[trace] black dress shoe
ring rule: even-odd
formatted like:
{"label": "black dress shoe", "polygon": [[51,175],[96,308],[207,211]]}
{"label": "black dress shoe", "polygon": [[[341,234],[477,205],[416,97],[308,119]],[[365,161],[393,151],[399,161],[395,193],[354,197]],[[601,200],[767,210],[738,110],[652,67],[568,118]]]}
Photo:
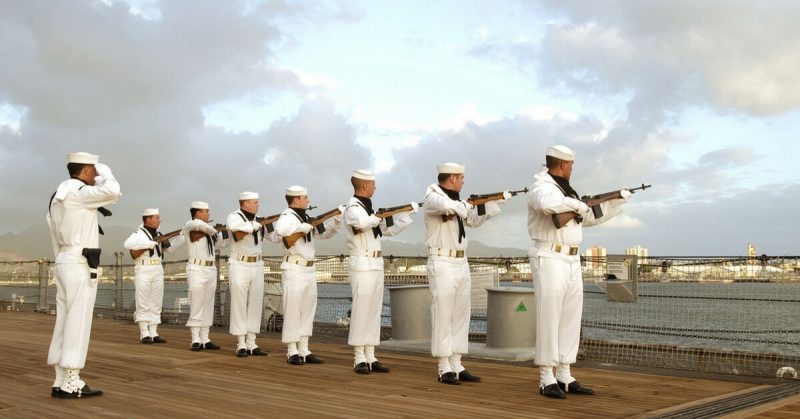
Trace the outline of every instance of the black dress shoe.
{"label": "black dress shoe", "polygon": [[147,336],[140,339],[140,343],[145,344],[151,344],[153,343],[153,339],[151,337]]}
{"label": "black dress shoe", "polygon": [[575,394],[580,395],[593,395],[594,391],[589,388],[581,386],[577,381],[574,381],[568,384],[568,385],[562,382],[558,381],[557,383],[559,388],[563,391],[567,393]]}
{"label": "black dress shoe", "polygon": [[236,356],[239,357],[247,357],[248,355],[248,350],[244,348],[243,348],[236,350]]}
{"label": "black dress shoe", "polygon": [[357,364],[354,368],[354,372],[358,374],[369,374],[370,370],[367,363],[366,362],[362,362]]}
{"label": "black dress shoe", "polygon": [[84,385],[84,386],[81,390],[74,392],[67,392],[59,388],[53,390],[50,397],[64,399],[69,399],[84,398],[98,396],[102,395],[104,391],[97,389],[91,389],[88,385]]}
{"label": "black dress shoe", "polygon": [[473,375],[466,370],[464,370],[459,373],[458,372],[458,377],[459,381],[466,382],[479,382],[481,381],[481,377],[480,377]]}
{"label": "black dress shoe", "polygon": [[304,357],[304,363],[309,364],[323,364],[324,360],[312,354],[308,354],[308,355]]}
{"label": "black dress shoe", "polygon": [[167,343],[166,339],[163,338],[159,336],[156,336],[152,338],[152,342],[155,343]]}
{"label": "black dress shoe", "polygon": [[438,377],[438,381],[445,384],[457,385],[461,384],[458,379],[457,374],[453,372],[449,372],[443,374]]}
{"label": "black dress shoe", "polygon": [[203,344],[203,349],[213,350],[217,350],[221,349],[221,347],[210,341]]}
{"label": "black dress shoe", "polygon": [[376,361],[369,364],[369,369],[373,372],[386,373],[390,372],[390,369],[384,366],[380,363],[380,362]]}
{"label": "black dress shoe", "polygon": [[60,388],[61,387],[52,387],[51,392],[51,397],[55,398],[57,397],[56,394],[61,391]]}
{"label": "black dress shoe", "polygon": [[293,365],[301,365],[304,363],[302,358],[297,354],[296,354],[287,358],[287,363]]}
{"label": "black dress shoe", "polygon": [[190,350],[193,351],[201,351],[203,348],[202,344],[201,344],[198,342],[193,342],[191,345]]}
{"label": "black dress shoe", "polygon": [[248,350],[248,354],[254,356],[267,356],[268,354],[267,352],[263,351],[258,347],[256,347],[256,348],[252,350]]}
{"label": "black dress shoe", "polygon": [[560,389],[559,385],[554,383],[543,387],[540,387],[539,391],[541,395],[551,398],[560,399],[566,399],[566,394]]}

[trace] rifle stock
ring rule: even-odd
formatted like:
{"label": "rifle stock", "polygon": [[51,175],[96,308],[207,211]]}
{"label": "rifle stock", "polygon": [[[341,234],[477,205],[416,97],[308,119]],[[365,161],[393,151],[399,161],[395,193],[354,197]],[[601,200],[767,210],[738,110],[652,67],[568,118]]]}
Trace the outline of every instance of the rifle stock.
{"label": "rifle stock", "polygon": [[[325,230],[323,223],[329,218],[342,214],[338,207],[337,207],[309,220],[308,223],[312,225],[320,233],[324,232]],[[284,246],[288,249],[292,247],[299,239],[306,236],[306,233],[296,232],[282,238]]]}
{"label": "rifle stock", "polygon": [[[600,205],[605,202],[615,199],[621,199],[621,193],[622,189],[618,190],[591,196],[583,196],[581,199],[584,203],[592,209],[593,214],[596,219],[602,217],[603,213]],[[576,222],[580,223],[582,219],[577,212],[570,211],[562,213],[552,214],[552,220],[556,228],[559,229],[565,225],[571,220],[577,218]],[[642,184],[641,186],[633,188],[626,189],[632,193],[638,190],[644,190],[653,186]]]}

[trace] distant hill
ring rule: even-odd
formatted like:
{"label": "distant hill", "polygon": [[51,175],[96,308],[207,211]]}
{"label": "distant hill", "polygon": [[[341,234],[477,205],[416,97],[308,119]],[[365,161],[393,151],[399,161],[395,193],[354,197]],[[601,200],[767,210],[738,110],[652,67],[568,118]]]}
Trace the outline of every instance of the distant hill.
{"label": "distant hill", "polygon": [[[32,226],[17,234],[11,233],[0,235],[0,260],[6,261],[35,260],[41,258],[54,259],[47,225],[44,223]],[[102,255],[101,264],[113,264],[115,252],[124,252],[122,244],[127,237],[133,232],[136,226],[124,227],[113,225],[106,225],[101,222],[105,233],[101,238]],[[386,238],[382,243],[383,250],[385,255],[405,256],[426,256],[426,250],[424,243],[409,243]],[[469,242],[468,256],[495,257],[501,256],[517,257],[526,255],[526,249],[492,247],[475,240]],[[317,240],[317,255],[329,255],[348,254],[345,234],[338,234],[329,240]],[[277,244],[267,243],[264,246],[264,255],[271,256],[278,256],[283,254],[283,247]],[[174,260],[185,259],[187,256],[185,247],[169,255],[168,259]],[[130,262],[130,257],[125,251],[124,261]]]}

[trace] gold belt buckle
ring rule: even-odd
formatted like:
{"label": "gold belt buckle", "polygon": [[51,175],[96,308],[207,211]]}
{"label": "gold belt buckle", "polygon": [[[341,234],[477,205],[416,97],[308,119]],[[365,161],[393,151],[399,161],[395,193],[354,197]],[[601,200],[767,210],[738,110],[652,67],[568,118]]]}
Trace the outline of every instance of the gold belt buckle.
{"label": "gold belt buckle", "polygon": [[578,254],[579,247],[570,247],[569,250],[569,255],[573,256]]}
{"label": "gold belt buckle", "polygon": [[464,256],[464,250],[456,250],[455,252],[455,256],[453,257],[459,258],[463,258]]}
{"label": "gold belt buckle", "polygon": [[556,252],[560,253],[562,249],[562,245],[559,243],[555,243],[553,246],[553,250]]}

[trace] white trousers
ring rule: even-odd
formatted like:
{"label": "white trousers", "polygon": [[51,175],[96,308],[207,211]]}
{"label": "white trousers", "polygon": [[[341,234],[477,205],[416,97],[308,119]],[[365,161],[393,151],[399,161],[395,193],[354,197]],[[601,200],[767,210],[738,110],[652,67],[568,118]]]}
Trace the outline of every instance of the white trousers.
{"label": "white trousers", "polygon": [[134,322],[147,322],[148,325],[156,325],[161,323],[161,315],[163,303],[164,282],[163,279],[163,267],[160,265],[137,265],[134,267],[135,279],[135,295],[136,309],[134,317]]}
{"label": "white trousers", "polygon": [[56,262],[54,275],[57,288],[56,301],[57,305],[55,325],[48,355],[48,364],[59,366],[66,369],[80,369],[84,367],[87,354],[93,315],[93,311],[97,292],[97,279],[90,279],[89,268],[82,256],[78,255],[72,255],[67,259],[74,259],[65,263]]}
{"label": "white trousers", "polygon": [[380,342],[380,330],[384,291],[384,273],[381,269],[371,271],[350,271],[350,276],[352,299],[351,313],[349,327],[348,344],[352,346],[377,346]]}
{"label": "white trousers", "polygon": [[262,260],[251,263],[242,262],[235,260],[229,260],[229,267],[230,284],[229,291],[231,296],[230,315],[229,333],[236,336],[243,336],[249,333],[256,334],[260,332],[263,313],[264,287],[264,265]]}
{"label": "white trousers", "polygon": [[426,268],[432,299],[431,311],[432,325],[431,352],[434,357],[448,357],[454,354],[468,354],[468,340],[471,309],[471,278],[467,258],[430,257]]}
{"label": "white trousers", "polygon": [[190,313],[186,325],[190,327],[209,327],[213,324],[215,293],[217,286],[216,282],[217,272],[216,267],[212,266],[201,266],[189,263],[186,267],[188,291],[190,306]]}
{"label": "white trousers", "polygon": [[283,294],[282,305],[284,320],[282,331],[282,343],[300,342],[301,337],[312,336],[314,318],[317,305],[317,294],[316,269],[314,268],[306,271],[292,270],[282,270],[282,288]]}
{"label": "white trousers", "polygon": [[583,301],[583,285],[580,260],[569,261],[558,258],[532,257],[530,262],[535,290],[534,299],[536,306],[536,330],[535,363],[540,366],[555,367],[559,364],[571,364],[575,362],[580,341],[580,332]]}

